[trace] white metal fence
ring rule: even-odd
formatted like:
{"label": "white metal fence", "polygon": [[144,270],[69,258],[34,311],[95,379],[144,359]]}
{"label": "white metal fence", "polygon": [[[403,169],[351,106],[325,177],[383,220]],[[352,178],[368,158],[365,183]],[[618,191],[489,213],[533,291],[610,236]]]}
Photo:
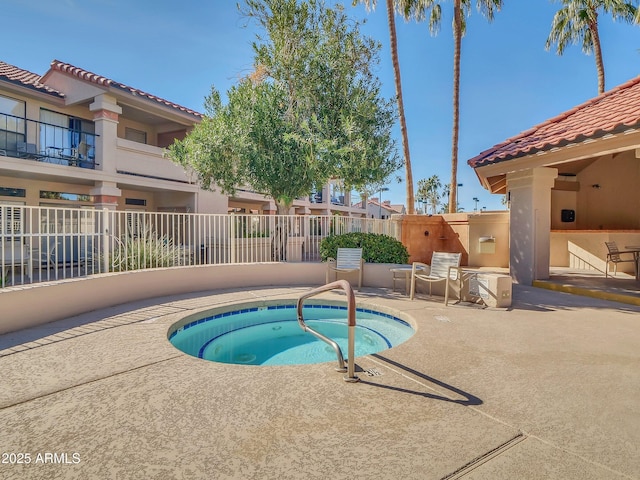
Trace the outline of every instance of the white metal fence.
{"label": "white metal fence", "polygon": [[385,234],[396,237],[392,221],[340,216],[289,216],[267,215],[166,213],[99,210],[85,208],[32,207],[0,204],[0,286],[14,285],[69,278],[108,272],[183,265],[195,265],[281,261],[320,261],[319,244],[327,235],[353,232],[365,232]]}

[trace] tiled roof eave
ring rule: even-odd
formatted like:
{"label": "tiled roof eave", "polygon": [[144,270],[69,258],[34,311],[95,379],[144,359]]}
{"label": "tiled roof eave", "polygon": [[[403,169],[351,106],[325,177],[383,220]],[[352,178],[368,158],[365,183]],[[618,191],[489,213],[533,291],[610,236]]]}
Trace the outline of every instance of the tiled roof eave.
{"label": "tiled roof eave", "polygon": [[115,82],[109,85],[109,86],[114,89],[125,93],[129,95],[142,98],[147,101],[151,101],[164,107],[170,108],[196,118],[198,120],[203,120],[204,115],[191,109],[187,108],[164,99],[128,86]]}
{"label": "tiled roof eave", "polygon": [[0,82],[6,83],[22,88],[45,95],[51,96],[56,98],[63,99],[66,97],[63,93],[53,90],[22,82],[19,80],[10,79],[5,77],[0,77]]}
{"label": "tiled roof eave", "polygon": [[28,89],[29,91],[38,92],[48,96],[54,96],[60,98],[64,98],[64,94],[49,86],[42,82],[42,77],[38,74],[29,71],[10,64],[0,60],[0,82],[5,82],[12,86],[16,86],[20,88]]}
{"label": "tiled roof eave", "polygon": [[[106,87],[117,90],[132,96],[140,97],[146,101],[150,101],[160,105],[186,114],[198,120],[203,119],[203,114],[138,89],[126,85],[105,77],[54,59],[51,63],[51,67],[50,71],[58,71],[75,77],[102,87]],[[48,72],[45,77],[50,73]]]}
{"label": "tiled roof eave", "polygon": [[[491,159],[491,153],[500,149],[494,148],[486,151],[486,153],[481,154],[473,159],[469,160],[468,163],[472,168],[478,168],[503,162],[550,152],[558,149],[562,149],[570,145],[581,144],[590,141],[596,141],[611,135],[616,135],[630,131],[635,131],[640,129],[640,121],[632,125],[619,125],[612,129],[608,130],[599,130],[588,136],[582,135],[572,138],[567,138],[557,143],[544,145],[539,148],[532,147],[528,149],[519,151],[515,154],[506,153],[493,155]],[[481,157],[489,158],[489,160],[482,160]]]}
{"label": "tiled roof eave", "polygon": [[482,152],[467,162],[473,169],[513,159],[532,155],[570,144],[599,139],[606,135],[640,127],[640,75],[608,91],[504,141]]}

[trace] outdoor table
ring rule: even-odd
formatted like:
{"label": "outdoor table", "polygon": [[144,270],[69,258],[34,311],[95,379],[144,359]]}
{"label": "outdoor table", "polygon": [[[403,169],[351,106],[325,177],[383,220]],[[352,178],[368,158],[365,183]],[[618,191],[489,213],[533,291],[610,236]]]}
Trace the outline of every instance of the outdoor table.
{"label": "outdoor table", "polygon": [[[412,265],[407,265],[409,266],[404,266],[392,268],[390,270],[392,273],[392,291],[396,292],[395,291],[395,287],[396,281],[400,280],[404,280],[405,288],[405,295],[407,295],[410,283],[410,279],[412,271]],[[422,267],[417,267],[415,271],[423,271],[426,270]]]}
{"label": "outdoor table", "polygon": [[629,246],[625,246],[625,249],[633,253],[635,261],[635,274],[636,280],[640,280],[640,245],[631,245]]}

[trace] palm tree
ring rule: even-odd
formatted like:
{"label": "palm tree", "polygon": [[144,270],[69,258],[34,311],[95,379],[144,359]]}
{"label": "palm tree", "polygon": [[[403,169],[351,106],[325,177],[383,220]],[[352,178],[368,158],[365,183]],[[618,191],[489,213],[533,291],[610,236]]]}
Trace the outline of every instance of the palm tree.
{"label": "palm tree", "polygon": [[449,209],[449,213],[455,213],[457,202],[457,177],[458,155],[459,133],[459,118],[460,76],[461,42],[464,30],[463,29],[462,9],[461,0],[454,0],[454,18],[453,22],[454,42],[454,59],[453,82],[453,126],[452,130],[451,171]]}
{"label": "palm tree", "polygon": [[418,198],[431,205],[432,214],[436,214],[438,204],[440,200],[440,189],[443,188],[439,178],[436,174],[427,179],[423,179],[418,182]]}
{"label": "palm tree", "polygon": [[598,24],[599,11],[611,14],[614,20],[621,19],[628,23],[636,24],[640,23],[640,10],[631,2],[620,0],[556,0],[564,5],[554,16],[551,31],[546,42],[546,49],[549,50],[552,44],[557,44],[556,52],[561,56],[568,44],[582,43],[582,50],[586,55],[594,53],[598,79],[598,94],[605,92],[605,75]]}
{"label": "palm tree", "polygon": [[[466,23],[465,18],[469,15],[471,7],[471,0],[454,0],[453,11],[454,55],[453,90],[453,117],[451,163],[451,179],[449,189],[449,213],[455,213],[457,202],[457,176],[458,154],[459,126],[460,85],[461,42],[466,29]],[[432,35],[436,35],[440,27],[442,11],[441,2],[437,0],[416,0],[411,7],[412,11],[406,9],[403,13],[406,19],[410,15],[417,19],[425,17],[427,9],[429,12],[429,28]],[[476,0],[476,9],[490,21],[494,19],[494,14],[501,9],[503,4],[503,0]]]}
{"label": "palm tree", "polygon": [[[397,49],[397,42],[395,22],[395,17],[394,0],[390,0],[386,0],[390,40],[390,46],[395,82],[396,96],[401,133],[406,174],[406,198],[408,213],[411,214],[415,213],[414,206],[414,201],[413,180],[407,130],[403,101],[400,70]],[[360,3],[364,3],[368,10],[375,9],[377,0],[354,0],[353,4]],[[419,0],[395,0],[397,8],[407,8],[404,4],[410,4]]]}

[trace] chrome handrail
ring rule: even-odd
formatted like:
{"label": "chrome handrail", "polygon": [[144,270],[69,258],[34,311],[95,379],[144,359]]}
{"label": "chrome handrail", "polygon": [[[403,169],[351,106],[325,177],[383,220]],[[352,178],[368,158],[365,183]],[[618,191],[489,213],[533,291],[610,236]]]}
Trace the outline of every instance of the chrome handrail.
{"label": "chrome handrail", "polygon": [[[321,340],[333,347],[336,352],[338,360],[338,366],[337,371],[343,372],[347,371],[347,376],[344,377],[345,381],[350,382],[356,382],[360,380],[355,374],[355,338],[356,316],[356,306],[355,295],[351,286],[346,280],[339,280],[316,288],[302,295],[297,301],[297,316],[298,322],[303,331],[310,333]],[[335,289],[340,289],[344,290],[347,296],[348,349],[347,368],[345,371],[344,362],[344,358],[340,346],[333,340],[316,331],[304,323],[303,312],[303,304],[304,300],[312,296]]]}

